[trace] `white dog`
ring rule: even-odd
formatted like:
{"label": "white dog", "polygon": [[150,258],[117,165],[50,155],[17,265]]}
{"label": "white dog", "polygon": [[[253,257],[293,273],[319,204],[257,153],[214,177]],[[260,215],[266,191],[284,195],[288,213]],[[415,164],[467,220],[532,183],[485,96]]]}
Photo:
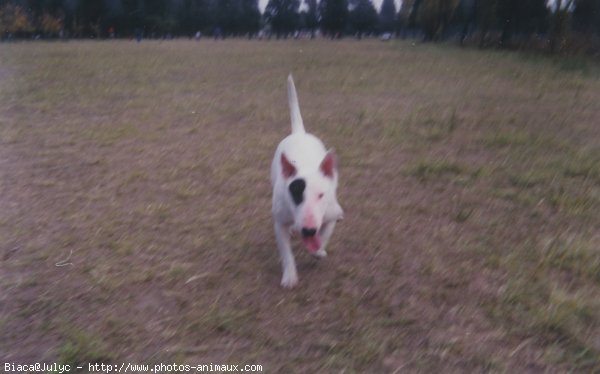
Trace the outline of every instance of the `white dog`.
{"label": "white dog", "polygon": [[318,257],[326,256],[325,248],[333,232],[337,220],[343,219],[343,211],[336,198],[336,192],[338,177],[335,154],[331,150],[327,151],[321,141],[313,135],[306,133],[301,116],[294,83],[291,74],[288,78],[288,96],[292,128],[292,133],[280,142],[276,150],[271,169],[271,180],[273,188],[272,209],[277,243],[282,265],[283,274],[281,282],[282,287],[292,288],[299,282],[294,258],[291,249],[290,237],[292,233],[300,233],[304,244],[310,253]]}

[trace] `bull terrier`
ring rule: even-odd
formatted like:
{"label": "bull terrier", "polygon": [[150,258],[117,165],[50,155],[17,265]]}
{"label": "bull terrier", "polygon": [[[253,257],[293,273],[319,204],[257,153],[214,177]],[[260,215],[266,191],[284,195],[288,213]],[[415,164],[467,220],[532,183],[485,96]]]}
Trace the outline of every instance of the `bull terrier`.
{"label": "bull terrier", "polygon": [[343,219],[343,211],[337,200],[336,193],[338,182],[338,175],[336,157],[332,149],[327,151],[323,143],[315,136],[306,132],[302,120],[293,78],[288,75],[288,97],[291,121],[291,134],[282,140],[277,147],[271,166],[271,181],[273,189],[272,206],[275,234],[283,272],[281,284],[284,288],[291,288],[297,285],[298,281],[297,269],[291,247],[291,234],[300,234],[305,247],[312,255],[321,258],[326,256],[326,246],[333,232],[337,221]]}

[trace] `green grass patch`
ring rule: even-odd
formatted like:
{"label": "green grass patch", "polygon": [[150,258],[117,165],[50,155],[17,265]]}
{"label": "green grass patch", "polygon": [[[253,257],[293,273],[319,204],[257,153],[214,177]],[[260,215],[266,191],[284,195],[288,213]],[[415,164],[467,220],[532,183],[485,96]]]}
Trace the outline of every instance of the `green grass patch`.
{"label": "green grass patch", "polygon": [[116,356],[108,350],[108,345],[95,333],[80,329],[70,328],[66,334],[66,341],[59,350],[58,355],[59,362],[64,365],[71,365],[71,367],[84,366],[88,364],[101,363],[110,363]]}
{"label": "green grass patch", "polygon": [[[546,359],[555,364],[559,362],[568,366],[575,370],[600,370],[600,347],[597,343],[598,333],[600,326],[600,311],[598,274],[600,274],[600,254],[588,239],[580,236],[568,236],[568,239],[556,238],[540,244],[529,242],[514,249],[500,258],[500,266],[508,275],[508,281],[500,290],[497,300],[489,305],[492,316],[503,323],[508,331],[536,339],[550,350],[560,350],[560,355],[549,355]],[[570,285],[559,281],[565,278],[570,279]]]}
{"label": "green grass patch", "polygon": [[513,131],[496,131],[489,134],[484,137],[483,141],[486,146],[495,147],[520,146],[527,144],[531,142],[531,136],[528,132],[521,130],[515,130]]}
{"label": "green grass patch", "polygon": [[542,258],[543,264],[566,271],[576,277],[582,277],[600,283],[600,247],[587,240],[583,240],[576,236],[570,236],[566,238],[552,238],[542,249]]}
{"label": "green grass patch", "polygon": [[192,314],[193,319],[189,322],[188,329],[206,334],[210,334],[214,333],[221,334],[241,334],[248,331],[248,327],[252,318],[252,313],[248,310],[231,308],[226,306],[222,306],[215,302],[206,308],[200,308],[197,313]]}
{"label": "green grass patch", "polygon": [[468,172],[465,166],[457,162],[445,160],[427,159],[423,159],[406,168],[408,174],[419,179],[419,180],[424,181],[446,177],[457,176]]}
{"label": "green grass patch", "polygon": [[392,124],[386,126],[386,134],[400,138],[406,138],[407,134],[411,134],[417,138],[429,142],[437,142],[448,139],[455,131],[459,126],[462,120],[456,108],[449,109],[445,108],[440,113],[440,109],[432,108],[423,108],[412,112],[405,118],[400,126]]}
{"label": "green grass patch", "polygon": [[135,137],[138,133],[137,128],[131,125],[122,124],[119,126],[102,126],[87,128],[89,129],[82,131],[85,137],[101,146],[110,146],[130,138]]}

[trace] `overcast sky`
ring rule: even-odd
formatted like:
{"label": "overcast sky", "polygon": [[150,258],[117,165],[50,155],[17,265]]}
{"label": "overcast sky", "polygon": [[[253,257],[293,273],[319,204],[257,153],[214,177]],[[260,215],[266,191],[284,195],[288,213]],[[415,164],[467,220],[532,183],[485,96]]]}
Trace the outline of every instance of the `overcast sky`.
{"label": "overcast sky", "polygon": [[[264,9],[266,6],[268,2],[268,0],[259,0],[259,3],[261,11],[264,11]],[[372,0],[378,10],[379,10],[382,2],[382,0]],[[399,10],[399,5],[400,7],[401,0],[395,0],[396,4],[396,9]]]}

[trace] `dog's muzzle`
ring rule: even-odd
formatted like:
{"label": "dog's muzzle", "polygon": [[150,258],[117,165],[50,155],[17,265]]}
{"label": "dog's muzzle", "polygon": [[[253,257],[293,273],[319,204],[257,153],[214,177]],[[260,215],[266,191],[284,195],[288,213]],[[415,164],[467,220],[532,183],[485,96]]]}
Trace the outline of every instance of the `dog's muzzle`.
{"label": "dog's muzzle", "polygon": [[310,253],[314,253],[320,249],[321,245],[321,241],[316,228],[302,228],[301,233],[303,242],[307,249]]}

